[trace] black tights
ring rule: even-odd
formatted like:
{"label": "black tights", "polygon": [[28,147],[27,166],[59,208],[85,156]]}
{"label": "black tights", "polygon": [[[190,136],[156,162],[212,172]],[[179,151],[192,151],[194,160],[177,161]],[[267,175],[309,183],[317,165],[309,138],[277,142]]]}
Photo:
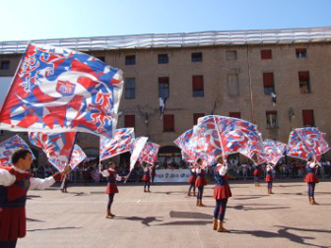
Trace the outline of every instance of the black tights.
{"label": "black tights", "polygon": [[108,205],[107,206],[107,210],[110,210],[111,209],[111,205],[112,205],[115,193],[110,193],[109,196]]}
{"label": "black tights", "polygon": [[219,220],[221,221],[225,220],[224,219],[226,208],[227,203],[228,199],[218,199],[217,201],[216,199],[216,204],[214,212],[214,218]]}
{"label": "black tights", "polygon": [[145,182],[144,187],[145,191],[147,186],[148,190],[150,189],[150,180],[146,181]]}
{"label": "black tights", "polygon": [[0,241],[0,247],[3,248],[15,248],[17,243],[17,238],[16,240],[10,241]]}

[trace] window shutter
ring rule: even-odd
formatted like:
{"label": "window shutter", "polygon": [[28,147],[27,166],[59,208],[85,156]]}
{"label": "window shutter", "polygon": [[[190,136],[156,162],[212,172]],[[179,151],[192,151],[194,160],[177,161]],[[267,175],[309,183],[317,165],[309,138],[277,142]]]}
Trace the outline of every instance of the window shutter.
{"label": "window shutter", "polygon": [[126,128],[131,127],[133,127],[134,129],[135,125],[135,115],[125,115],[124,121],[124,125]]}
{"label": "window shutter", "polygon": [[305,81],[309,80],[309,71],[300,71],[299,74],[299,80],[304,80]]}
{"label": "window shutter", "polygon": [[201,75],[197,76],[193,76],[192,78],[193,84],[193,91],[203,91],[204,87],[203,86],[203,76]]}
{"label": "window shutter", "polygon": [[206,114],[202,113],[194,113],[193,116],[193,124],[196,125],[199,118],[204,116]]}
{"label": "window shutter", "polygon": [[274,87],[274,77],[273,73],[263,73],[263,79],[264,87]]}
{"label": "window shutter", "polygon": [[164,115],[163,117],[164,131],[167,131],[165,132],[169,131],[172,132],[170,131],[174,131],[174,115]]}
{"label": "window shutter", "polygon": [[314,126],[314,115],[313,110],[304,110],[302,111],[303,115],[303,125],[306,126]]}

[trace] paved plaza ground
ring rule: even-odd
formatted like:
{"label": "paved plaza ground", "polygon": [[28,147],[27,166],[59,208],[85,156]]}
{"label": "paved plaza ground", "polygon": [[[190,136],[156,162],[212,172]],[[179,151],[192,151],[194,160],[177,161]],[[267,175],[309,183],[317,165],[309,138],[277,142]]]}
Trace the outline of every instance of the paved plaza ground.
{"label": "paved plaza ground", "polygon": [[196,198],[187,196],[188,185],[180,184],[160,184],[152,186],[152,193],[144,193],[142,185],[119,185],[120,194],[116,194],[112,212],[117,216],[113,219],[105,219],[107,196],[104,192],[106,186],[75,186],[69,188],[69,194],[62,193],[55,187],[45,191],[29,191],[29,199],[27,203],[27,237],[18,241],[18,247],[30,248],[75,247],[114,247],[118,248],[125,247],[188,247],[192,248],[199,247],[209,248],[222,247],[331,247],[331,182],[320,182],[316,188],[316,201],[321,205],[313,206],[308,204],[306,192],[306,183],[301,182],[276,182],[274,186],[275,195],[267,195],[266,183],[259,187],[254,187],[253,183],[231,182],[233,197],[229,199],[225,227],[231,230],[231,233],[219,233],[212,230],[212,216],[214,208],[213,191],[213,185],[206,186],[203,202],[207,207],[195,207]]}

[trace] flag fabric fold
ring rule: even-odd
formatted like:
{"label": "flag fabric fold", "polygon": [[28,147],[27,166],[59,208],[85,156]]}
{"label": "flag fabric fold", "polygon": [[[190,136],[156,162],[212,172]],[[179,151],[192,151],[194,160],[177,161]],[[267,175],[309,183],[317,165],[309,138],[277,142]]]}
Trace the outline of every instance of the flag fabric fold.
{"label": "flag fabric fold", "polygon": [[48,132],[54,133],[69,132],[87,132],[111,138],[117,123],[117,114],[123,86],[122,71],[112,67],[89,55],[64,48],[41,45],[29,44],[16,73],[0,114],[0,128],[15,131]]}
{"label": "flag fabric fold", "polygon": [[158,144],[150,142],[147,142],[144,147],[138,159],[138,161],[141,165],[144,162],[151,164],[153,164],[156,162],[158,154],[159,148],[160,147]]}
{"label": "flag fabric fold", "polygon": [[281,142],[268,139],[267,139],[262,143],[264,143],[265,155],[267,162],[271,163],[275,165],[276,165],[281,157],[284,156],[284,153],[286,149],[287,145]]}
{"label": "flag fabric fold", "polygon": [[310,128],[298,128],[293,130],[290,134],[287,151],[287,155],[305,160],[307,160],[311,157],[314,158],[318,158],[323,154],[329,151],[329,146],[325,139],[326,134],[319,131],[318,128],[308,127]]}
{"label": "flag fabric fold", "polygon": [[100,142],[99,155],[100,153],[100,161],[102,161],[118,155],[130,151],[132,142],[134,141],[134,129],[132,128],[123,128],[121,129],[116,129],[114,133],[114,137],[111,139],[109,139],[105,137],[101,137]]}
{"label": "flag fabric fold", "polygon": [[33,159],[36,159],[32,151],[25,141],[18,135],[16,135],[0,143],[0,164],[5,165],[10,165],[12,164],[11,159],[12,154],[17,150],[21,149],[25,149],[30,151]]}

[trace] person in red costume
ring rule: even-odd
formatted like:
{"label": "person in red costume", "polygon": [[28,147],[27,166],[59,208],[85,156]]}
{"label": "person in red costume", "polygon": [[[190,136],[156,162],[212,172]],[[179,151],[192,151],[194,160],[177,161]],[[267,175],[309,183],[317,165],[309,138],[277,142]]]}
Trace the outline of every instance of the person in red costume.
{"label": "person in red costume", "polygon": [[53,185],[57,180],[61,180],[69,171],[69,164],[64,170],[44,179],[35,178],[33,174],[29,173],[32,162],[32,156],[29,150],[21,149],[13,154],[11,158],[13,166],[0,166],[0,247],[4,247],[9,248],[16,247],[17,239],[25,237],[26,233],[26,212],[25,207],[27,196],[27,191],[30,189],[45,189]]}
{"label": "person in red costume", "polygon": [[117,171],[115,170],[116,166],[115,162],[111,161],[109,163],[109,168],[105,170],[103,169],[102,164],[99,165],[100,173],[105,177],[107,177],[108,183],[106,189],[106,195],[107,193],[109,198],[108,200],[107,209],[107,213],[106,218],[111,219],[114,217],[115,217],[115,215],[111,213],[111,206],[113,202],[115,193],[119,193],[116,182],[126,178],[121,176],[117,175]]}
{"label": "person in red costume", "polygon": [[319,205],[315,200],[314,194],[315,190],[315,187],[316,183],[319,183],[318,177],[316,176],[319,165],[313,157],[309,158],[307,163],[306,168],[307,173],[305,177],[305,181],[308,185],[308,191],[309,203],[312,205]]}
{"label": "person in red costume", "polygon": [[269,163],[266,168],[266,179],[265,179],[268,185],[267,187],[268,189],[268,194],[275,194],[272,192],[273,180],[273,174],[274,168],[272,164],[270,163]]}
{"label": "person in red costume", "polygon": [[213,224],[213,230],[217,230],[219,232],[229,232],[229,230],[225,229],[223,225],[228,200],[232,195],[229,184],[227,180],[228,179],[227,175],[228,167],[222,156],[217,157],[217,164],[215,168],[214,175],[215,180],[216,184],[214,188],[214,193],[213,195],[216,202],[214,213]]}
{"label": "person in red costume", "polygon": [[202,202],[202,200],[204,188],[207,184],[206,175],[203,165],[203,162],[201,158],[199,158],[196,163],[197,166],[195,170],[196,171],[196,175],[197,177],[195,181],[195,185],[198,190],[197,197],[197,206],[203,207],[205,206]]}

